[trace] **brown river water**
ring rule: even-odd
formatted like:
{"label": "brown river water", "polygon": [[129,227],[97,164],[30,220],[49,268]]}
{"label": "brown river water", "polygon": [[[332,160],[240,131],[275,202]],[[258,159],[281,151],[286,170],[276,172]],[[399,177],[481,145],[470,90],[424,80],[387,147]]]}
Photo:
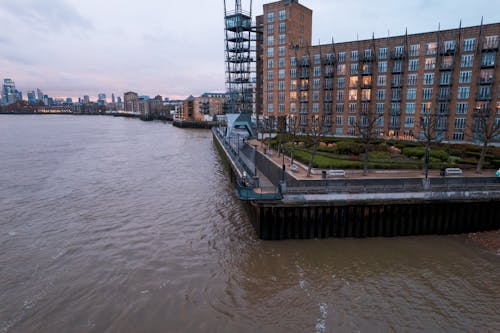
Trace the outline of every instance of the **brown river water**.
{"label": "brown river water", "polygon": [[440,236],[364,239],[340,239],[268,242],[257,239],[243,204],[237,200],[209,131],[177,129],[166,123],[97,116],[9,116],[0,116],[0,333],[21,332],[392,332],[420,331],[431,332],[500,332],[500,257],[472,243],[465,236]]}

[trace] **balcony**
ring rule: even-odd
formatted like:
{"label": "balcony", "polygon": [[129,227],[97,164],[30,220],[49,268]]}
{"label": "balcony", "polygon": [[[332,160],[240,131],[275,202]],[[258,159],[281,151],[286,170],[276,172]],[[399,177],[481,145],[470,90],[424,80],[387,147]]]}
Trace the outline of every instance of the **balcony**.
{"label": "balcony", "polygon": [[324,77],[326,78],[330,78],[334,77],[334,72],[332,71],[328,71],[324,73]]}
{"label": "balcony", "polygon": [[375,57],[372,53],[371,55],[365,55],[361,57],[360,61],[363,62],[371,62],[375,61]]}
{"label": "balcony", "polygon": [[401,96],[392,96],[391,99],[392,102],[401,102],[402,98]]}
{"label": "balcony", "polygon": [[454,66],[452,65],[454,64],[442,63],[439,68],[440,71],[452,71]]}
{"label": "balcony", "polygon": [[489,42],[484,43],[482,48],[482,52],[494,52],[498,51],[498,39],[497,41]]}
{"label": "balcony", "polygon": [[482,85],[490,85],[494,83],[494,76],[492,75],[485,77],[480,77],[478,81],[479,84]]}
{"label": "balcony", "polygon": [[333,57],[325,57],[322,62],[324,66],[325,65],[334,65],[335,63],[335,58]]}
{"label": "balcony", "polygon": [[451,78],[447,81],[441,81],[439,82],[439,86],[451,86],[453,82],[453,80]]}
{"label": "balcony", "polygon": [[304,91],[308,91],[309,89],[309,85],[307,84],[303,84],[305,85],[300,85],[299,88],[299,90]]}
{"label": "balcony", "polygon": [[304,60],[304,59],[300,61],[298,65],[300,66],[298,67],[309,67],[310,65],[310,64],[309,60]]}
{"label": "balcony", "polygon": [[399,130],[401,128],[400,123],[392,123],[390,124],[389,125],[389,129],[394,130]]}
{"label": "balcony", "polygon": [[402,87],[403,86],[403,82],[402,81],[399,81],[395,82],[391,82],[391,87],[394,88]]}
{"label": "balcony", "polygon": [[301,79],[308,79],[309,77],[309,73],[301,73],[299,77]]}
{"label": "balcony", "polygon": [[477,101],[488,101],[492,99],[491,94],[478,94],[476,98]]}
{"label": "balcony", "polygon": [[440,54],[444,56],[450,56],[454,55],[456,51],[456,47],[454,46],[450,47],[446,47],[448,48],[443,47],[440,51]]}
{"label": "balcony", "polygon": [[449,102],[451,99],[451,95],[446,95],[447,94],[443,95],[438,95],[438,101],[443,102]]}
{"label": "balcony", "polygon": [[481,66],[481,68],[494,68],[496,63],[495,62],[494,58],[492,61],[482,61]]}
{"label": "balcony", "polygon": [[325,90],[333,90],[333,85],[326,85],[322,88]]}
{"label": "balcony", "polygon": [[403,71],[403,66],[399,67],[395,67],[391,69],[393,70],[391,72],[394,74],[402,73]]}
{"label": "balcony", "polygon": [[405,52],[403,51],[392,51],[391,54],[391,59],[396,60],[400,60],[405,59]]}

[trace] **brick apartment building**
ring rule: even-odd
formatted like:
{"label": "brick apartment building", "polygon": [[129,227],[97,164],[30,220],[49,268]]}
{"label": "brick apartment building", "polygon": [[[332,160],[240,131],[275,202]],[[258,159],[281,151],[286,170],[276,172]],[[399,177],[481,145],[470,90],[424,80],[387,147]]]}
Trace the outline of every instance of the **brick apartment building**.
{"label": "brick apartment building", "polygon": [[263,5],[263,15],[256,17],[257,27],[263,34],[257,34],[257,62],[256,109],[266,119],[273,119],[275,128],[280,123],[297,124],[296,129],[300,132],[306,133],[313,122],[321,119],[325,134],[352,136],[357,135],[357,127],[367,121],[367,114],[376,116],[375,132],[382,137],[422,138],[422,120],[433,115],[436,127],[442,139],[459,142],[474,140],[474,126],[478,126],[476,114],[488,109],[495,121],[500,122],[499,55],[500,23],[392,37],[317,45],[311,45],[312,23],[312,11],[295,0],[284,0]]}

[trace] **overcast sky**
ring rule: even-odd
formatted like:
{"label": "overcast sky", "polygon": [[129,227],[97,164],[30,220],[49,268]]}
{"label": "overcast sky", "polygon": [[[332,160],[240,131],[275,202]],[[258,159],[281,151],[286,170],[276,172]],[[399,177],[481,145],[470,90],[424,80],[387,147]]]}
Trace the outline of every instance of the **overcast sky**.
{"label": "overcast sky", "polygon": [[[18,89],[24,91],[39,88],[51,96],[62,97],[96,96],[101,92],[118,95],[131,90],[143,95],[161,95],[173,98],[183,98],[191,94],[198,95],[208,91],[224,92],[224,57],[223,0],[144,0],[138,1],[116,0],[0,0],[0,20],[2,27],[0,38],[0,78],[10,77],[15,80]],[[333,36],[336,42],[370,38],[373,31],[376,37],[404,34],[406,26],[409,34],[436,30],[440,21],[442,29],[458,28],[460,18],[465,26],[479,25],[482,15],[486,24],[500,22],[500,0],[494,0],[379,0],[301,0],[302,4],[313,10],[313,41],[330,42]],[[270,1],[254,0],[254,14],[262,14],[262,4]],[[242,0],[244,6],[250,0]]]}

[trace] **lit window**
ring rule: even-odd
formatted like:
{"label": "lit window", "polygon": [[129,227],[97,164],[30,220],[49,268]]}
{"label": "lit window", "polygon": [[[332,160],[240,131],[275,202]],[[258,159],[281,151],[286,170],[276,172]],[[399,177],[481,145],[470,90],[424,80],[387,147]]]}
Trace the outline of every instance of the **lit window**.
{"label": "lit window", "polygon": [[433,55],[437,53],[437,44],[436,42],[426,43],[426,55]]}

